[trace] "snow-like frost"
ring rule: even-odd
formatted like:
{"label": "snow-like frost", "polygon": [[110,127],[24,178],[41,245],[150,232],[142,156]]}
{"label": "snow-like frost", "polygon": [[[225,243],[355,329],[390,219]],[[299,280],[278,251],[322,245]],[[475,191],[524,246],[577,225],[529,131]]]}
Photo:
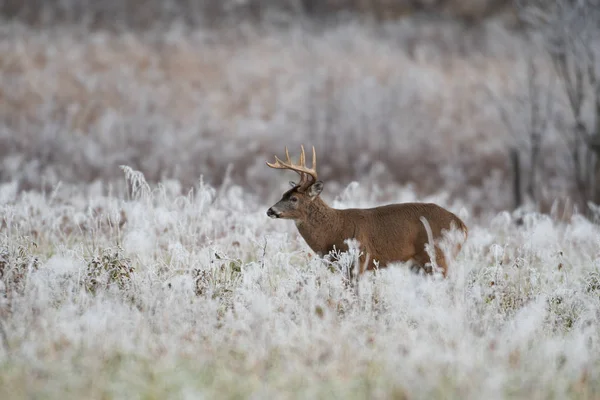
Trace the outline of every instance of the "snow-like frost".
{"label": "snow-like frost", "polygon": [[126,233],[123,240],[123,246],[126,251],[132,254],[136,254],[145,257],[151,256],[156,247],[156,238],[154,233],[146,230],[138,229]]}
{"label": "snow-like frost", "polygon": [[41,269],[47,271],[50,276],[49,279],[51,280],[53,276],[72,276],[76,275],[83,269],[84,265],[79,261],[71,257],[67,257],[58,255],[54,255],[45,263],[40,266]]}

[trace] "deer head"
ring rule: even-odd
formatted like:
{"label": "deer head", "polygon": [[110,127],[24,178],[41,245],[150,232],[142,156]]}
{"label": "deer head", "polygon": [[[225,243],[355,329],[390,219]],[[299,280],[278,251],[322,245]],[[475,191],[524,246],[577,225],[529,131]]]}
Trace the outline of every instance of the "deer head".
{"label": "deer head", "polygon": [[323,182],[317,180],[316,163],[316,154],[314,146],[312,151],[313,155],[312,168],[306,168],[304,147],[302,145],[299,163],[295,165],[292,162],[287,147],[285,148],[286,158],[285,162],[281,160],[275,155],[275,163],[267,163],[268,166],[275,169],[287,169],[297,172],[300,176],[300,181],[297,183],[291,182],[292,188],[283,194],[282,199],[267,210],[267,215],[272,218],[277,218],[292,219],[297,221],[302,220],[307,216],[313,202],[319,195],[323,188]]}

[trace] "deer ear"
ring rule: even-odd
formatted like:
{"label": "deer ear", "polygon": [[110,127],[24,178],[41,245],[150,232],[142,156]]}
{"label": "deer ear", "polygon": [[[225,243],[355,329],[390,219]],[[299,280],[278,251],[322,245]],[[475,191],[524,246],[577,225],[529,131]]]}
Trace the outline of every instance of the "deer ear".
{"label": "deer ear", "polygon": [[311,185],[308,191],[308,193],[311,199],[313,199],[319,195],[322,191],[325,184],[321,181],[317,181],[312,185]]}

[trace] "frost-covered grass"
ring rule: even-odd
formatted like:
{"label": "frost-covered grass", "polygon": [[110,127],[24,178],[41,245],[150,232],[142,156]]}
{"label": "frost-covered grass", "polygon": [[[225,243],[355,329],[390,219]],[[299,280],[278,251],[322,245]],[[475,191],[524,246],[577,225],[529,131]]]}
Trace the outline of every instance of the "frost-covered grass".
{"label": "frost-covered grass", "polygon": [[[51,398],[392,398],[598,398],[600,394],[600,228],[577,215],[565,225],[548,216],[526,215],[522,226],[515,225],[508,214],[474,220],[467,206],[447,202],[444,194],[417,200],[438,202],[463,216],[470,228],[469,241],[445,280],[420,277],[398,266],[363,276],[358,295],[344,287],[340,274],[325,267],[304,244],[289,221],[272,221],[264,215],[268,205],[232,183],[215,189],[199,181],[191,193],[182,197],[179,183],[172,180],[149,186],[141,175],[125,167],[127,190],[97,185],[59,186],[52,193],[17,192],[15,183],[0,186],[0,254],[2,347],[0,351],[0,399]],[[416,200],[411,188],[351,186],[344,192],[325,187],[326,200],[339,207]]]}

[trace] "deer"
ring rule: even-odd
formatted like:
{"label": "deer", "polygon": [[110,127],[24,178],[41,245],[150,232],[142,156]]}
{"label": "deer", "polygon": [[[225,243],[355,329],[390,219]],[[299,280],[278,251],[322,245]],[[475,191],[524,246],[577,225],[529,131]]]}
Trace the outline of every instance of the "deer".
{"label": "deer", "polygon": [[294,221],[299,233],[310,248],[321,258],[331,253],[348,251],[348,240],[354,240],[359,246],[359,255],[358,277],[366,271],[387,267],[391,263],[405,263],[412,270],[430,275],[437,271],[446,279],[448,270],[448,261],[441,245],[445,234],[458,231],[460,238],[450,245],[450,256],[455,258],[468,238],[468,230],[463,221],[453,213],[442,207],[433,203],[421,203],[415,202],[391,204],[370,208],[335,209],[327,205],[320,196],[325,184],[318,179],[316,167],[317,160],[314,145],[312,149],[312,168],[307,168],[304,148],[302,144],[298,165],[292,162],[287,147],[285,147],[286,161],[282,161],[275,155],[275,163],[266,162],[267,166],[274,169],[290,170],[299,174],[300,182],[290,182],[292,188],[286,191],[278,202],[267,210],[267,216],[274,219],[286,219]]}

